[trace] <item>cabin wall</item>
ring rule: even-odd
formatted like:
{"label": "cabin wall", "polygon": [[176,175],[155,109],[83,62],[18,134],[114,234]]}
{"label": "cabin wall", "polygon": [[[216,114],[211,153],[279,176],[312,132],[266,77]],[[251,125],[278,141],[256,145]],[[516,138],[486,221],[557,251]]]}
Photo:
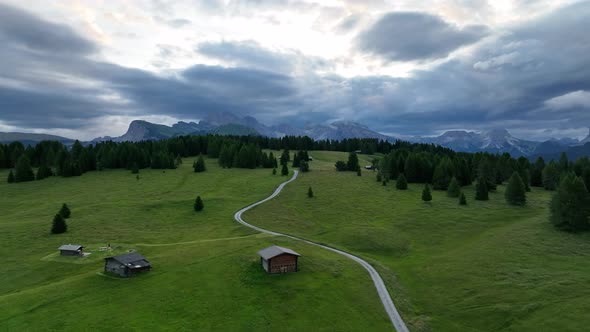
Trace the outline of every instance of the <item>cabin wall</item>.
{"label": "cabin wall", "polygon": [[112,259],[105,261],[105,272],[116,274],[120,276],[125,277],[127,276],[127,271],[125,266],[118,262]]}
{"label": "cabin wall", "polygon": [[64,250],[60,250],[60,255],[63,256],[79,256],[83,253],[80,251]]}
{"label": "cabin wall", "polygon": [[261,257],[261,262],[263,269],[267,272],[269,272],[269,261]]}
{"label": "cabin wall", "polygon": [[297,272],[297,261],[298,257],[294,255],[284,254],[271,258],[269,261],[270,273],[276,273]]}

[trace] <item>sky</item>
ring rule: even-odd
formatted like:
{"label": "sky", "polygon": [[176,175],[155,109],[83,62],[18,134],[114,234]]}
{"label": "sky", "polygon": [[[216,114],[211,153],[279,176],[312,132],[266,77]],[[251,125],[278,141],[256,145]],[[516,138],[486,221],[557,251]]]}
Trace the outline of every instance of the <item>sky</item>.
{"label": "sky", "polygon": [[337,120],[356,121],[382,133],[398,137],[438,135],[447,130],[487,130],[504,127],[519,138],[539,140],[568,137],[583,138],[588,134],[590,115],[590,1],[562,0],[425,0],[304,0],[118,0],[0,0],[0,131],[42,132],[85,140],[105,135],[122,136],[132,119],[140,119],[169,125],[179,121],[197,121],[213,111],[254,117],[264,124],[327,124]]}

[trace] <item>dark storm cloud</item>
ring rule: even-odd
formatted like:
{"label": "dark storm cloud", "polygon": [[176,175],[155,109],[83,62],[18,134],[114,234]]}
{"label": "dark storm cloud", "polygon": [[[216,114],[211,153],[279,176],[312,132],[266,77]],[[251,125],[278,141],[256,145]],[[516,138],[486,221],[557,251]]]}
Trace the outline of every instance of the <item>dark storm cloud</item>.
{"label": "dark storm cloud", "polygon": [[[368,76],[352,78],[314,74],[314,68],[329,68],[327,61],[303,56],[297,52],[274,52],[252,42],[226,42],[199,44],[197,52],[230,63],[233,67],[195,65],[167,76],[97,61],[89,58],[97,48],[66,26],[44,21],[22,11],[3,6],[0,15],[11,10],[20,20],[13,26],[0,19],[0,37],[3,41],[0,53],[0,120],[23,128],[79,128],[91,120],[106,115],[166,115],[182,119],[200,118],[204,113],[226,111],[257,117],[261,122],[300,124],[341,119],[358,121],[382,132],[425,135],[452,128],[462,128],[479,130],[500,127],[516,130],[522,128],[543,133],[549,128],[566,130],[590,125],[590,110],[586,101],[590,87],[590,36],[586,32],[590,16],[590,4],[586,2],[560,9],[548,15],[509,29],[479,43],[471,55],[446,61],[436,67],[414,73],[409,77]],[[414,31],[412,38],[427,34],[428,45],[396,52],[417,61],[445,54],[453,47],[439,46],[431,25],[425,24],[421,31]],[[438,20],[439,37],[454,46],[467,28],[459,29]],[[63,44],[59,51],[22,30],[28,25]],[[401,33],[388,33],[394,45],[412,45],[409,37]],[[393,42],[396,37],[407,42]]]}
{"label": "dark storm cloud", "polygon": [[25,11],[0,3],[0,44],[4,47],[20,47],[41,52],[80,54],[87,54],[95,52],[97,49],[94,44],[76,33],[67,26],[53,23],[40,19],[33,15]]}
{"label": "dark storm cloud", "polygon": [[385,15],[366,31],[362,32],[357,38],[358,47],[361,51],[376,55],[390,61],[400,61],[429,60],[447,57],[453,51],[463,46],[476,42],[489,32],[485,26],[468,26],[460,28],[446,22],[439,17],[423,13],[411,12],[394,12]]}

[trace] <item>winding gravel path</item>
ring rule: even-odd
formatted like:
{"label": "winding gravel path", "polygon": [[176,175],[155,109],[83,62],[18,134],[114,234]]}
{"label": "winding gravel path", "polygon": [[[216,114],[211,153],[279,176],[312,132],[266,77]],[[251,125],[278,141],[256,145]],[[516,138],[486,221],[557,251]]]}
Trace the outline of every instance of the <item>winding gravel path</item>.
{"label": "winding gravel path", "polygon": [[295,170],[291,179],[279,185],[275,191],[268,197],[244,208],[235,213],[234,218],[236,221],[245,226],[263,233],[279,236],[283,236],[310,244],[337,253],[350,259],[358,263],[369,272],[379,296],[390,319],[395,329],[399,332],[410,332],[398,312],[386,288],[382,279],[376,270],[367,262],[361,258],[341,250],[291,235],[267,230],[250,224],[242,219],[242,214],[245,212],[278,196],[285,186],[296,179],[299,171]]}

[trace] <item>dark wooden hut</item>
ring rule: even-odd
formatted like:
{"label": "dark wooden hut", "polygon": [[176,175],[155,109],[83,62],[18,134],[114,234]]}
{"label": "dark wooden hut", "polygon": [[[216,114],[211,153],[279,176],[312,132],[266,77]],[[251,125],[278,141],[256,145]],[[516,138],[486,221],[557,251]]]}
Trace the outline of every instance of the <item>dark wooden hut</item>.
{"label": "dark wooden hut", "polygon": [[138,273],[151,270],[151,264],[146,258],[141,255],[134,252],[121,255],[110,257],[105,258],[105,262],[104,271],[108,273],[116,274],[122,277],[130,277]]}
{"label": "dark wooden hut", "polygon": [[277,273],[298,272],[298,259],[301,255],[290,249],[278,246],[272,246],[267,248],[263,249],[258,252],[261,258],[261,264],[264,270],[268,273]]}
{"label": "dark wooden hut", "polygon": [[59,251],[61,256],[82,256],[84,255],[83,250],[84,247],[80,245],[76,245],[68,244],[67,245],[63,245],[58,248]]}

